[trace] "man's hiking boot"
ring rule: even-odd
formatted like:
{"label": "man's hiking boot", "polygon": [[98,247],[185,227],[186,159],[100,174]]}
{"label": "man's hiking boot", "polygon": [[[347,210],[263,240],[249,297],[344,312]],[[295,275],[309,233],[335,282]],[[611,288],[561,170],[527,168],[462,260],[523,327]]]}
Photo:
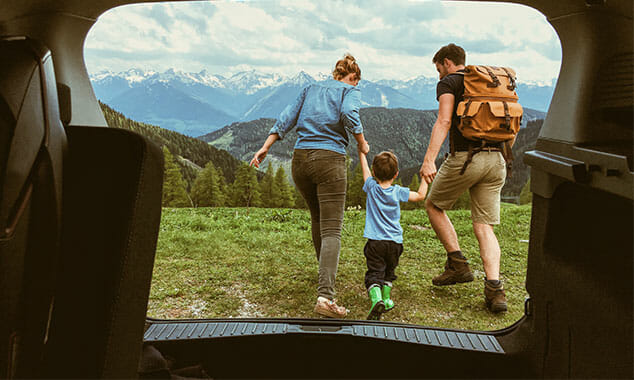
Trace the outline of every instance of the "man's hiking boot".
{"label": "man's hiking boot", "polygon": [[389,297],[391,297],[391,293],[392,285],[389,281],[382,286],[382,299],[385,307],[385,311],[383,312],[388,312],[394,308],[394,303],[392,299]]}
{"label": "man's hiking boot", "polygon": [[487,307],[490,311],[494,313],[498,313],[507,311],[507,302],[504,289],[502,283],[498,282],[497,286],[486,280],[484,289],[485,301]]}
{"label": "man's hiking boot", "polygon": [[382,298],[382,294],[381,287],[376,284],[371,286],[368,290],[368,294],[371,302],[371,308],[369,313],[367,317],[368,320],[380,320],[381,314],[385,311],[385,307],[384,302]]}
{"label": "man's hiking boot", "polygon": [[473,272],[471,270],[466,259],[457,258],[448,256],[445,265],[445,271],[432,279],[432,284],[439,286],[450,285],[460,283],[470,282],[474,280]]}
{"label": "man's hiking boot", "polygon": [[330,300],[324,297],[319,296],[317,300],[314,310],[314,312],[322,316],[334,318],[342,318],[346,317],[349,311],[345,307],[336,305],[336,300]]}

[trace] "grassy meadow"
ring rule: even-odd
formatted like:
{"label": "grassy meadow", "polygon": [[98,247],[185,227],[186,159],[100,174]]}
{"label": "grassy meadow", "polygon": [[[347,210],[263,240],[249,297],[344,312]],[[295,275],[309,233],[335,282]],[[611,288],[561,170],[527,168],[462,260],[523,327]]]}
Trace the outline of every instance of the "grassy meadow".
{"label": "grassy meadow", "polygon": [[[318,265],[310,237],[310,217],[307,210],[288,209],[230,208],[164,208],[163,212],[148,310],[148,316],[159,318],[292,317],[314,318],[313,309],[316,298]],[[495,229],[502,248],[501,271],[509,304],[509,312],[495,316],[486,310],[483,298],[483,269],[468,210],[457,210],[448,212],[460,238],[461,247],[475,273],[476,281],[442,288],[431,285],[431,278],[442,272],[445,259],[444,251],[431,226],[424,210],[402,211],[401,223],[404,230],[404,251],[396,272],[398,278],[394,284],[393,297],[396,308],[383,316],[383,320],[449,328],[495,330],[508,326],[520,318],[524,310],[526,265],[530,218],[530,205],[520,206],[502,203],[502,224]],[[346,211],[336,289],[338,302],[350,309],[349,319],[365,319],[369,303],[363,283],[366,268],[363,254],[365,210]]]}

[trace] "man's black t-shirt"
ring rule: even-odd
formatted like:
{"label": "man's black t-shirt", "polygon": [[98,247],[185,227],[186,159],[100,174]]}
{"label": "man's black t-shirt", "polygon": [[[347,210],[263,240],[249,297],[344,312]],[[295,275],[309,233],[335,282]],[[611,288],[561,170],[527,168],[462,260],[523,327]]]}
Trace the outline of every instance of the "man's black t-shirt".
{"label": "man's black t-shirt", "polygon": [[[451,137],[453,140],[454,146],[457,151],[464,151],[468,150],[469,139],[468,140],[462,136],[458,129],[458,125],[460,120],[458,115],[455,113],[459,102],[463,100],[464,88],[464,77],[462,74],[450,73],[437,83],[437,101],[440,96],[446,93],[450,93],[454,95],[454,105],[450,133]],[[460,72],[464,72],[464,70],[457,70]]]}

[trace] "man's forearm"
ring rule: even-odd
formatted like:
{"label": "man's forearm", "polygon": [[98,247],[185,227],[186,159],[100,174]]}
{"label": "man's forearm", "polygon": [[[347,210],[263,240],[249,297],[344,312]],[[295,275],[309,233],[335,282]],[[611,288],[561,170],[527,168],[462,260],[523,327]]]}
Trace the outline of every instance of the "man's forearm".
{"label": "man's forearm", "polygon": [[425,154],[424,161],[430,162],[434,162],[436,159],[443,143],[451,126],[451,122],[437,120],[432,129],[429,145]]}

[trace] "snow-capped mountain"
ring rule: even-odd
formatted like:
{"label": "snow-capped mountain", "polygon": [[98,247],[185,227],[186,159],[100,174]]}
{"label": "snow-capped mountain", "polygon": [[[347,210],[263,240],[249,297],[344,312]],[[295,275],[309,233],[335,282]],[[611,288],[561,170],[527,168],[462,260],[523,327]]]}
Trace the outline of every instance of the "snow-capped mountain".
{"label": "snow-capped mountain", "polygon": [[270,74],[260,73],[254,70],[249,71],[239,72],[233,75],[225,81],[226,87],[235,91],[244,93],[248,95],[252,95],[258,91],[270,87],[274,87],[284,80],[285,78],[278,74]]}
{"label": "snow-capped mountain", "polygon": [[197,73],[188,73],[172,69],[168,69],[166,72],[152,77],[150,79],[161,82],[173,82],[177,81],[186,84],[200,84],[214,88],[224,88],[226,80],[223,76],[210,74],[205,69]]}
{"label": "snow-capped mountain", "polygon": [[[275,118],[298,95],[302,88],[311,83],[331,79],[331,74],[319,73],[314,77],[303,71],[291,76],[258,72],[254,70],[240,72],[227,77],[210,73],[205,70],[198,72],[187,72],[171,69],[161,72],[131,69],[120,73],[104,71],[90,76],[96,96],[104,103],[136,120],[159,125],[165,128],[194,136],[206,134],[233,122],[253,120],[264,117]],[[417,109],[435,109],[437,105],[435,95],[437,78],[419,76],[408,80],[380,80],[375,82],[362,79],[359,84],[362,96],[362,107],[410,108]],[[520,83],[518,87],[521,102],[524,107],[545,111],[552,95],[553,87],[537,83]]]}

